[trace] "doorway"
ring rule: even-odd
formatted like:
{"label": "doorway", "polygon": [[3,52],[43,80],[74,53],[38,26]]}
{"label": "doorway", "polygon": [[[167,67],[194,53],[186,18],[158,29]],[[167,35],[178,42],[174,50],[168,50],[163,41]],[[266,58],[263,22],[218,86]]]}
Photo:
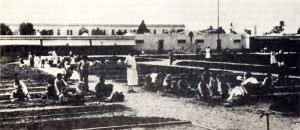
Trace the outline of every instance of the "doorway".
{"label": "doorway", "polygon": [[158,45],[158,53],[162,54],[164,50],[164,40],[159,40]]}

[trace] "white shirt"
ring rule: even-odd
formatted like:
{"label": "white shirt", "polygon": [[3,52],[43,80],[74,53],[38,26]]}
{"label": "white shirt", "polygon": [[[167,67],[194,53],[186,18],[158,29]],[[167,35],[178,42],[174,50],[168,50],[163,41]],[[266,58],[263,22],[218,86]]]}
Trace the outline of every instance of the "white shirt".
{"label": "white shirt", "polygon": [[228,97],[227,101],[231,101],[230,100],[234,98],[232,97],[240,96],[244,96],[246,92],[243,88],[244,87],[238,86],[236,86],[231,92],[229,97]]}
{"label": "white shirt", "polygon": [[[21,88],[25,95],[29,94],[28,93],[28,90],[26,85],[25,85],[23,81],[19,80],[19,84],[21,87]],[[14,88],[17,89],[19,87],[15,82],[14,84]]]}
{"label": "white shirt", "polygon": [[136,70],[136,61],[134,57],[129,55],[128,55],[125,60],[124,63],[131,66],[132,67],[127,68],[129,69]]}
{"label": "white shirt", "polygon": [[158,75],[158,73],[152,73],[150,74],[151,82],[154,83],[155,83],[156,79]]}
{"label": "white shirt", "polygon": [[253,77],[249,77],[249,78],[242,82],[241,85],[243,86],[251,84],[258,84],[259,83],[257,79]]}

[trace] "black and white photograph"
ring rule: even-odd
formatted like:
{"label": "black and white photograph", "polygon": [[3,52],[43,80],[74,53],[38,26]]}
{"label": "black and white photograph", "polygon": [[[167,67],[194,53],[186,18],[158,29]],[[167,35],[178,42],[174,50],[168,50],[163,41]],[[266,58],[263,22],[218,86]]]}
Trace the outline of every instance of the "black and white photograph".
{"label": "black and white photograph", "polygon": [[138,130],[292,130],[300,130],[300,0],[50,0],[0,0],[0,130],[105,130],[115,129]]}

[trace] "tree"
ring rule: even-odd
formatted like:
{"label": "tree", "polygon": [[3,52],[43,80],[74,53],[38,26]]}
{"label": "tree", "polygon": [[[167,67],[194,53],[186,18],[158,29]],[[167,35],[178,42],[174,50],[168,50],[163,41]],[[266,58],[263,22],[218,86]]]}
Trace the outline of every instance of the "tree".
{"label": "tree", "polygon": [[224,34],[226,33],[224,29],[221,27],[218,28],[220,29],[217,29],[215,33]]}
{"label": "tree", "polygon": [[234,34],[238,34],[237,33],[234,29],[234,27],[233,23],[230,23],[230,33]]}
{"label": "tree", "polygon": [[89,34],[89,32],[86,28],[82,27],[79,31],[79,33],[77,34],[81,35],[85,33]]}
{"label": "tree", "polygon": [[174,28],[169,32],[174,33],[176,32]]}
{"label": "tree", "polygon": [[297,32],[297,34],[300,34],[300,27]]}
{"label": "tree", "polygon": [[277,33],[278,34],[284,31],[285,22],[284,21],[280,21],[279,26],[274,26],[272,30],[269,32],[265,32],[264,35],[272,34],[273,33]]}
{"label": "tree", "polygon": [[251,32],[251,30],[250,29],[246,29],[245,27],[244,32],[247,34],[252,35]]}
{"label": "tree", "polygon": [[192,45],[192,41],[194,36],[193,32],[189,32],[190,42]]}
{"label": "tree", "polygon": [[9,27],[10,26],[8,26],[3,23],[1,23],[0,26],[0,35],[13,35],[13,33]]}
{"label": "tree", "polygon": [[127,33],[127,32],[126,28],[123,33],[123,35]]}
{"label": "tree", "polygon": [[118,35],[123,35],[123,33],[120,29],[115,33]]}
{"label": "tree", "polygon": [[97,29],[92,29],[91,35],[101,35],[102,31],[102,29],[101,31],[98,27]]}
{"label": "tree", "polygon": [[214,26],[209,26],[209,28],[202,30],[199,31],[202,33],[206,33],[213,34],[215,30],[213,27]]}
{"label": "tree", "polygon": [[179,29],[178,28],[177,33],[185,31],[183,29]]}
{"label": "tree", "polygon": [[35,34],[35,30],[32,23],[23,23],[25,22],[21,23],[19,27],[20,35],[34,35]]}
{"label": "tree", "polygon": [[142,22],[139,26],[137,30],[137,34],[141,34],[148,33],[151,31],[148,29],[147,30],[146,23],[145,25],[144,20],[142,20]]}
{"label": "tree", "polygon": [[214,29],[213,26],[211,26],[207,29],[209,33],[213,33]]}
{"label": "tree", "polygon": [[44,30],[40,31],[40,34],[43,35],[53,35],[53,30],[49,30],[43,29]]}

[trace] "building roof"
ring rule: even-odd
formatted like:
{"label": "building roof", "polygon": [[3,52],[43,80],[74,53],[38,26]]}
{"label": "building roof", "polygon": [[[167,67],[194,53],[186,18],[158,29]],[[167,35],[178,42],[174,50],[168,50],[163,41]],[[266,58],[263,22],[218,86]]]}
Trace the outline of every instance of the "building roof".
{"label": "building roof", "polygon": [[251,36],[255,39],[261,39],[270,40],[275,39],[273,40],[278,39],[283,39],[296,40],[300,40],[300,35],[288,35],[276,36],[272,36],[268,35],[266,36]]}
{"label": "building roof", "polygon": [[[92,26],[107,27],[139,27],[139,24],[63,24],[47,23],[33,23],[34,26],[84,26],[84,27],[88,26]],[[185,28],[185,25],[183,24],[147,24],[147,27],[178,27]],[[19,24],[8,24],[6,25],[13,26],[19,26]]]}

